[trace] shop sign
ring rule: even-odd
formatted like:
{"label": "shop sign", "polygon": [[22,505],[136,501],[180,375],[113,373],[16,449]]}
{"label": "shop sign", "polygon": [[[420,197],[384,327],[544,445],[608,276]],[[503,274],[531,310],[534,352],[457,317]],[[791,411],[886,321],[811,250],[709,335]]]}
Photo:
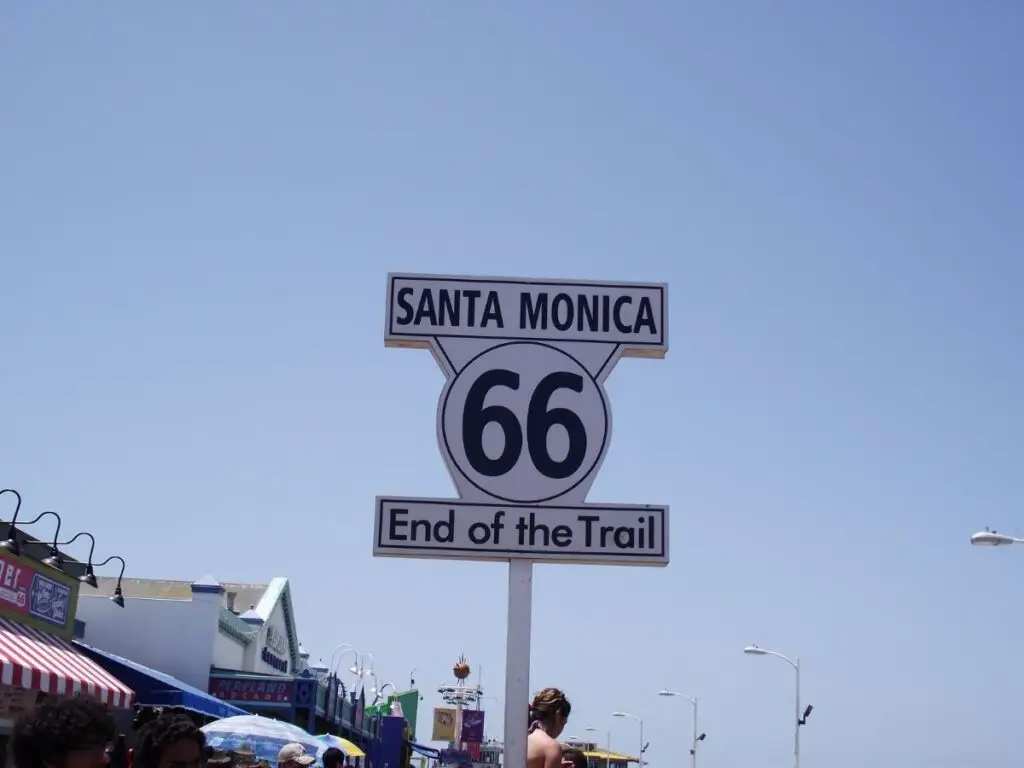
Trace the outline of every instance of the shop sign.
{"label": "shop sign", "polygon": [[222,700],[255,703],[291,703],[294,695],[294,683],[291,679],[281,681],[262,679],[223,677],[211,677],[209,681],[209,690],[210,694]]}
{"label": "shop sign", "polygon": [[4,552],[0,557],[0,616],[70,639],[73,633],[75,611],[77,603],[78,581],[64,573],[46,567],[34,560]]}
{"label": "shop sign", "polygon": [[290,667],[286,658],[288,654],[287,638],[278,630],[271,625],[267,630],[265,636],[265,645],[261,652],[261,658],[265,663],[283,673],[287,673]]}

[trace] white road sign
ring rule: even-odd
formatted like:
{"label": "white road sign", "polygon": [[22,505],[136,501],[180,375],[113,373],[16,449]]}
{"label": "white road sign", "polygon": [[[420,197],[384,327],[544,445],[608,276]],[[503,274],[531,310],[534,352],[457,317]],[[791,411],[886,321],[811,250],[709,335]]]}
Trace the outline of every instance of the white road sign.
{"label": "white road sign", "polygon": [[616,565],[664,564],[667,554],[666,508],[662,506],[600,505],[563,506],[511,505],[438,500],[379,497],[377,501],[374,555],[507,560],[511,557],[528,557],[533,560]]}
{"label": "white road sign", "polygon": [[509,569],[504,762],[506,768],[526,768],[527,703],[529,694],[533,562],[666,566],[669,562],[668,508],[656,505],[590,504],[585,500],[611,442],[611,412],[603,383],[621,357],[664,357],[668,349],[667,287],[661,284],[566,281],[390,274],[387,280],[386,346],[429,348],[447,377],[439,400],[436,423],[439,448],[458,491],[458,499],[377,497],[374,533],[374,556],[508,561]]}
{"label": "white road sign", "polygon": [[[390,274],[385,344],[430,348],[448,378],[439,400],[436,424],[439,448],[460,495],[457,500],[379,498],[374,554],[382,556],[539,560],[654,565],[668,564],[667,508],[659,506],[586,505],[586,497],[611,442],[611,409],[602,384],[622,356],[661,357],[667,352],[667,287],[661,284],[505,279]],[[622,547],[583,545],[584,538],[574,532],[570,546],[475,542],[467,532],[493,504],[503,505],[508,515],[519,514],[524,505],[538,507],[537,515],[577,528],[584,523],[563,519],[570,509],[591,510],[604,526],[632,526],[633,509],[642,508],[655,517],[657,543],[638,553]],[[407,508],[410,520],[432,520],[450,508],[459,521],[453,542],[421,537],[414,544],[388,535],[394,527],[382,516]]]}

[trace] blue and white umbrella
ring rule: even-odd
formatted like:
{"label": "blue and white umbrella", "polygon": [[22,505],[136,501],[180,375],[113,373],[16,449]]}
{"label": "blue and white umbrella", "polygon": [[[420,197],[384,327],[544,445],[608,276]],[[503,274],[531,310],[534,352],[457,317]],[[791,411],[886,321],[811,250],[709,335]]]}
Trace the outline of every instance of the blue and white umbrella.
{"label": "blue and white umbrella", "polygon": [[309,755],[316,756],[321,743],[317,738],[299,727],[289,723],[255,715],[247,715],[226,718],[210,723],[201,729],[206,736],[207,744],[215,749],[228,750],[251,751],[260,759],[275,764],[281,748],[290,743],[300,743]]}

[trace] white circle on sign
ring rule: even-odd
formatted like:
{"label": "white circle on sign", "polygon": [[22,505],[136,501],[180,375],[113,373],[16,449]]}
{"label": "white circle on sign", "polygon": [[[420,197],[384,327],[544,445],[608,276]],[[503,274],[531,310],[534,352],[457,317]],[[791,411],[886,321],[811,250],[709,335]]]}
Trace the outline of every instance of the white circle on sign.
{"label": "white circle on sign", "polygon": [[601,460],[608,440],[610,423],[607,402],[600,386],[586,368],[568,353],[548,344],[536,342],[510,342],[492,347],[474,358],[458,372],[444,394],[439,414],[441,446],[450,466],[481,492],[497,500],[513,503],[537,503],[553,500],[573,490],[592,475]]}

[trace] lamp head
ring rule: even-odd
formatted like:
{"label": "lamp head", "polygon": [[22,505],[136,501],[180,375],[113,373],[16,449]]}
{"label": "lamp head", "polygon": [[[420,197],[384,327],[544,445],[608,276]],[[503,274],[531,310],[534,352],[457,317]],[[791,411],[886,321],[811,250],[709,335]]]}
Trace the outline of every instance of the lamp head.
{"label": "lamp head", "polygon": [[758,647],[754,645],[744,647],[744,653],[752,655],[767,655],[767,651]]}
{"label": "lamp head", "polygon": [[124,604],[125,606],[121,585],[120,587],[120,583],[115,589],[113,594],[110,599],[116,605],[121,608],[124,608]]}
{"label": "lamp head", "polygon": [[615,717],[621,717],[619,718],[629,717],[628,713],[622,712],[614,712],[613,715]]}
{"label": "lamp head", "polygon": [[979,546],[998,546],[1011,544],[1015,543],[1014,538],[994,531],[984,531],[973,534],[970,539],[972,545]]}
{"label": "lamp head", "polygon": [[98,582],[91,564],[87,564],[85,573],[79,577],[79,581],[93,588],[98,588]]}
{"label": "lamp head", "polygon": [[681,695],[677,693],[666,689],[658,691],[658,696],[667,697],[675,697]]}

